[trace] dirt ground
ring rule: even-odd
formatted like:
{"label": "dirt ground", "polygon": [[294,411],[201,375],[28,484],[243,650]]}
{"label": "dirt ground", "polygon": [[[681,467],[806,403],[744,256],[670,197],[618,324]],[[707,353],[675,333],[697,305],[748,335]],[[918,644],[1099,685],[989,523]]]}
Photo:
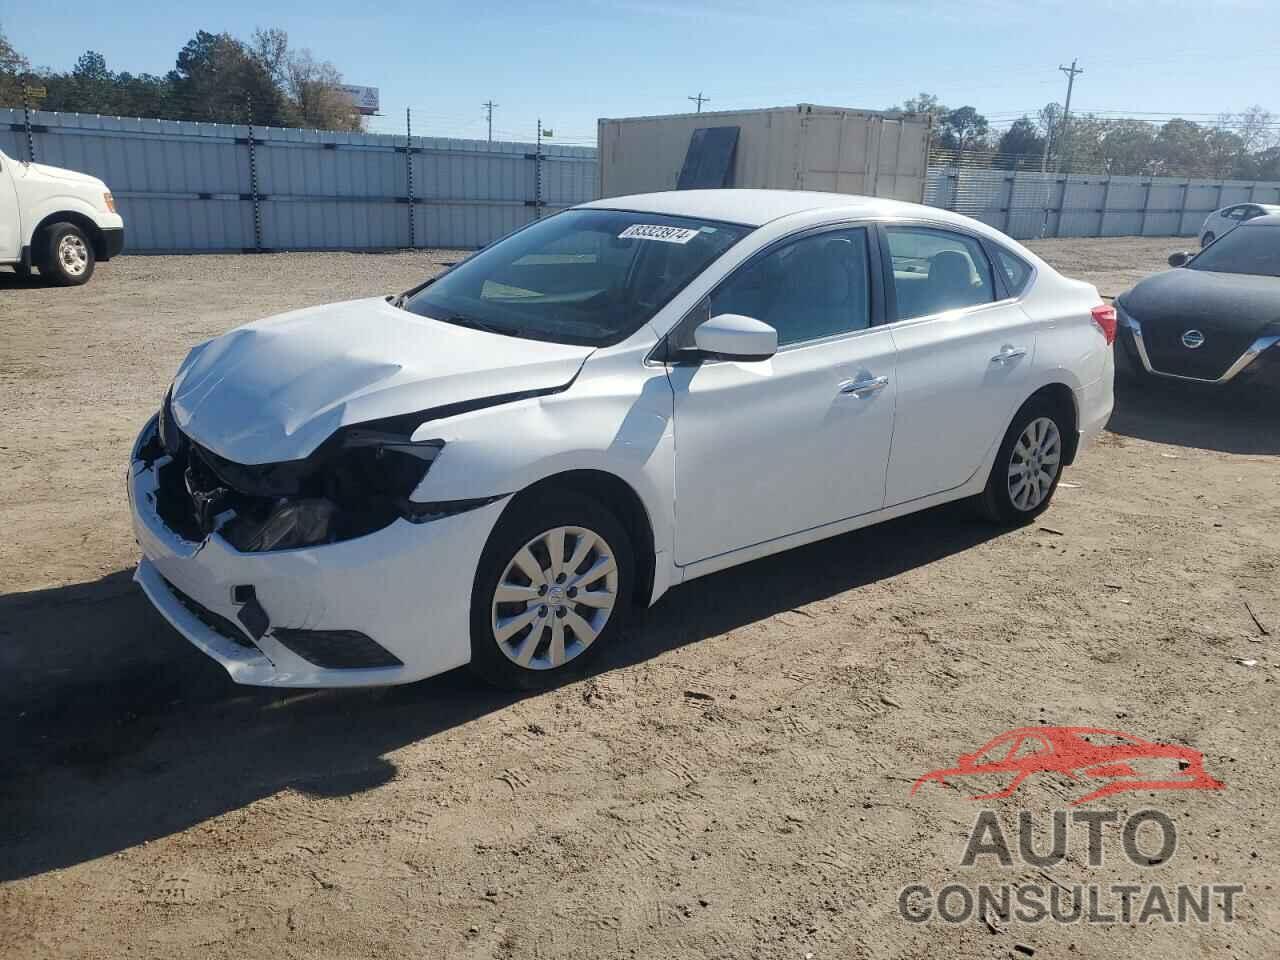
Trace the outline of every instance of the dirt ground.
{"label": "dirt ground", "polygon": [[[1280,695],[1280,408],[1273,397],[1143,389],[1122,380],[1110,431],[1069,470],[1052,509],[1033,527],[1004,533],[977,522],[963,505],[942,508],[724,572],[675,590],[640,620],[590,677],[538,696],[514,697],[478,687],[463,671],[395,690],[277,694],[231,685],[222,670],[159,621],[130,580],[136,556],[122,483],[130,444],[189,346],[246,320],[296,306],[404,288],[455,254],[125,257],[106,265],[85,289],[45,290],[0,273],[0,957],[760,957],[1275,957],[1280,949],[1277,712]],[[1102,867],[1089,867],[1075,832],[1067,860],[1049,867],[958,864],[978,809],[992,806],[1012,833],[1021,809],[1041,819],[1081,795],[1078,783],[1042,774],[1008,799],[973,803],[967,790],[933,786],[910,797],[911,782],[1013,727],[1041,724],[1102,726],[1197,749],[1224,790],[1121,794],[1091,806],[1127,812],[1154,807],[1177,824],[1178,850],[1162,864],[1136,868],[1112,846]],[[902,887],[956,881],[1055,885],[1244,883],[1234,923],[1024,923],[1013,921],[911,924],[898,915]],[[1035,244],[1054,265],[1112,295],[1159,267],[1180,240],[1082,240]]]}

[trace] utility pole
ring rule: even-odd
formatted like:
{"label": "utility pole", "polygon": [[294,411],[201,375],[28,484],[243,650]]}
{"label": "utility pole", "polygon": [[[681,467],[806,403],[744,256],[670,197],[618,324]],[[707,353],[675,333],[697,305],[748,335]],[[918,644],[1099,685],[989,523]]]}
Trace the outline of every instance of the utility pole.
{"label": "utility pole", "polygon": [[492,144],[492,121],[494,108],[500,105],[490,100],[481,105],[486,108],[488,125],[488,142]]}
{"label": "utility pole", "polygon": [[693,101],[697,104],[697,108],[696,112],[700,113],[703,102],[709,102],[710,98],[706,98],[702,94],[700,90],[698,94],[699,95],[687,97],[688,100]]}
{"label": "utility pole", "polygon": [[1077,59],[1073,58],[1070,68],[1060,65],[1059,70],[1068,77],[1068,85],[1066,99],[1064,104],[1063,113],[1059,126],[1060,131],[1059,142],[1060,147],[1055,164],[1055,174],[1060,169],[1062,156],[1062,148],[1066,145],[1073,87],[1075,76],[1084,72],[1082,68],[1077,68]]}

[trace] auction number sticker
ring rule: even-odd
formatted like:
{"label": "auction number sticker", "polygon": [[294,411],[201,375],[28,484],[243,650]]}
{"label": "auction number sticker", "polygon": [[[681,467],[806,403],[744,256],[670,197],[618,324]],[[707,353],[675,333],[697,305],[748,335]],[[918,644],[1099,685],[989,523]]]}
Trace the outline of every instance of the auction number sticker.
{"label": "auction number sticker", "polygon": [[636,239],[653,240],[672,243],[685,244],[698,235],[699,230],[679,227],[651,224],[635,224],[627,228],[619,235],[619,239]]}

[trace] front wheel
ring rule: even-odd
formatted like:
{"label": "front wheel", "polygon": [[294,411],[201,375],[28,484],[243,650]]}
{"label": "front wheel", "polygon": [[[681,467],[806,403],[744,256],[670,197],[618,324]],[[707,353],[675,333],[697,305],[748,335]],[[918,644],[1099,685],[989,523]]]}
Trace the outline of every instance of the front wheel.
{"label": "front wheel", "polygon": [[94,272],[95,256],[92,244],[79,227],[66,221],[54,224],[45,231],[43,248],[40,254],[39,265],[42,277],[55,284],[65,286],[80,285],[88,282]]}
{"label": "front wheel", "polygon": [[567,491],[537,493],[513,503],[494,529],[482,555],[473,586],[471,605],[471,668],[486,681],[503,688],[544,689],[586,669],[591,659],[620,633],[631,599],[635,561],[627,532],[611,512],[593,499]]}
{"label": "front wheel", "polygon": [[1011,424],[1001,444],[980,502],[984,514],[994,522],[1011,526],[1029,523],[1047,509],[1060,479],[1063,461],[1066,424],[1057,406],[1045,399],[1033,398],[1021,408]]}

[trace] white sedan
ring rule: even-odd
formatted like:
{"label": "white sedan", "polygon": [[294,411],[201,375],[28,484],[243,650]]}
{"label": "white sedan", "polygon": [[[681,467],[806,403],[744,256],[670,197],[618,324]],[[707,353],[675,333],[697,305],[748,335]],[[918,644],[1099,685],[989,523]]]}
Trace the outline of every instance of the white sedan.
{"label": "white sedan", "polygon": [[1200,242],[1202,247],[1206,247],[1217,239],[1227,234],[1243,223],[1261,216],[1280,212],[1280,205],[1275,205],[1252,203],[1241,203],[1222,208],[1208,215],[1203,224],[1200,233]]}
{"label": "white sedan", "polygon": [[935,208],[861,197],[785,191],[715,190],[633,196],[592,202],[526,226],[406,294],[299,310],[239,328],[193,349],[133,450],[129,481],[134,525],[143,556],[135,577],[160,613],[239,682],[282,687],[387,684],[417,680],[467,663],[492,682],[523,688],[555,683],[616,639],[630,609],[655,603],[671,587],[750,560],[954,500],[971,497],[997,523],[1024,524],[1047,508],[1064,469],[1112,412],[1114,312],[1087,283],[1064,278],[1025,247],[973,220]]}

